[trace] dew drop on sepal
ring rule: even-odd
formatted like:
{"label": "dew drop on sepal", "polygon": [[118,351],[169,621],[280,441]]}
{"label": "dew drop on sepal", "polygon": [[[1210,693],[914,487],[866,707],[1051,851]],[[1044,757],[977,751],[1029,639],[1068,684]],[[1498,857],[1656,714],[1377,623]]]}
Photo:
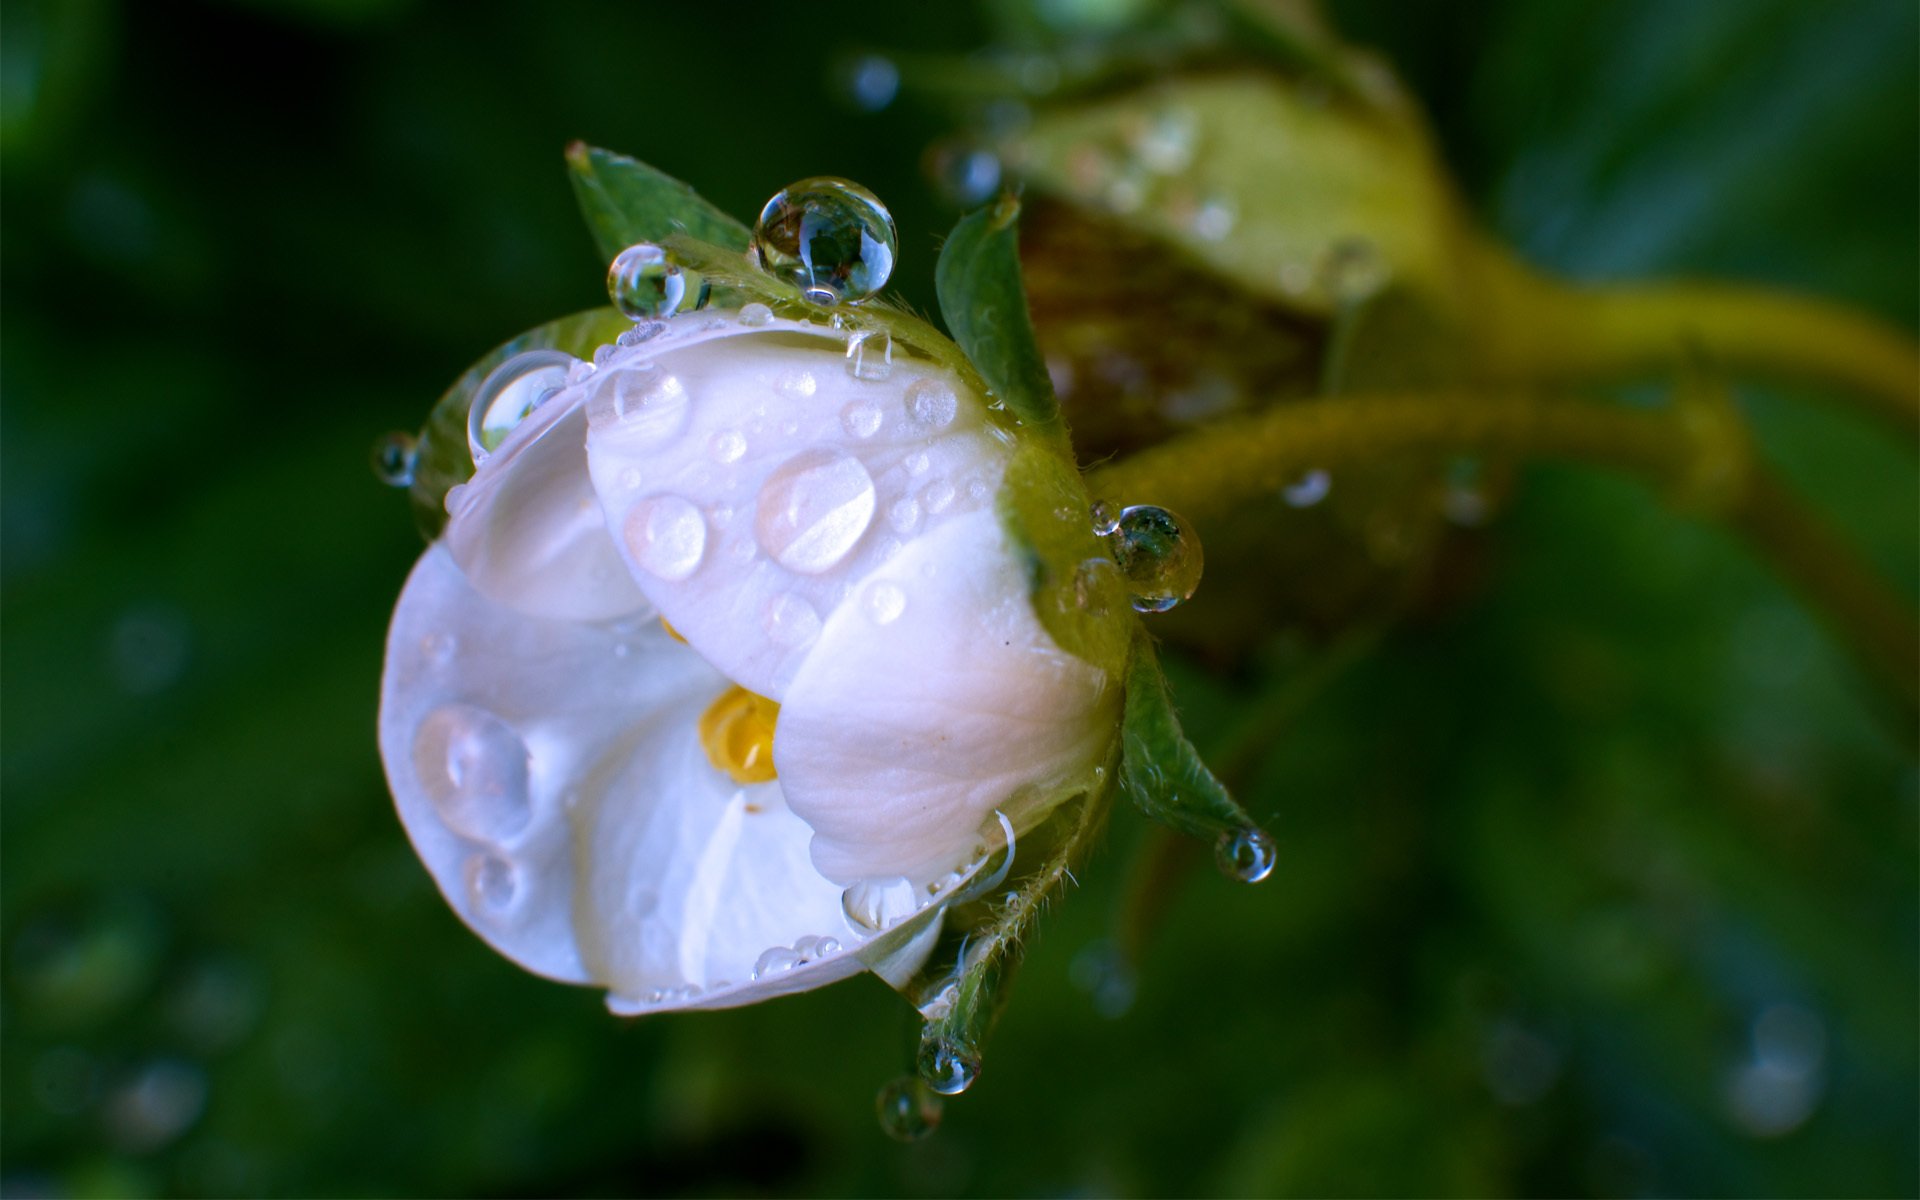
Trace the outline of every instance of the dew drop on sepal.
{"label": "dew drop on sepal", "polygon": [[897,234],[888,210],[875,194],[845,178],[818,177],[800,181],[775,194],[765,205],[755,226],[753,241],[764,270],[799,287],[810,302],[825,306],[863,301],[882,290],[891,274],[897,253]]}

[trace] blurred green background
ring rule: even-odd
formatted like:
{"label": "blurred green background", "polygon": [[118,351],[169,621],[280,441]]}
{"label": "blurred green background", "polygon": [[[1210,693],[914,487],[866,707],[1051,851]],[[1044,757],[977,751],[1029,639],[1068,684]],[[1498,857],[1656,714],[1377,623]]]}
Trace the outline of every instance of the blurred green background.
{"label": "blurred green background", "polygon": [[[1575,469],[1537,469],[1491,531],[1484,588],[1449,616],[1398,629],[1300,714],[1244,798],[1284,846],[1274,879],[1246,889],[1199,870],[1174,893],[1134,974],[1113,973],[1108,948],[1144,823],[1117,811],[1110,845],[1041,929],[977,1085],[929,1142],[899,1146],[875,1127],[873,1090],[906,1065],[917,1025],[906,1006],[872,978],[743,1011],[615,1021],[592,993],[535,980],[485,949],[443,906],[391,814],[373,744],[373,712],[385,619],[418,544],[402,497],[374,483],[366,450],[382,430],[412,426],[465,364],[518,329],[601,300],[601,266],[573,210],[559,151],[576,136],[647,158],[743,216],[789,179],[838,172],[885,196],[902,228],[904,294],[930,310],[933,251],[955,215],[921,170],[951,115],[908,97],[874,114],[847,101],[835,65],[861,48],[965,53],[993,36],[992,15],[957,5],[426,4],[399,0],[13,0],[1,10],[0,624],[4,624],[0,867],[0,1189],[7,1194],[1911,1194],[1920,1189],[1916,1014],[1920,1009],[1920,776],[1824,631],[1722,533],[1665,511],[1639,486]],[[1350,37],[1382,48],[1420,95],[1476,211],[1535,260],[1590,279],[1701,271],[1790,285],[1859,304],[1911,330],[1916,319],[1920,21],[1911,2],[1346,3],[1332,11]],[[1743,391],[1766,449],[1912,598],[1920,571],[1911,449],[1793,396]],[[1215,729],[1286,676],[1286,639],[1231,679],[1175,669],[1191,730]]]}

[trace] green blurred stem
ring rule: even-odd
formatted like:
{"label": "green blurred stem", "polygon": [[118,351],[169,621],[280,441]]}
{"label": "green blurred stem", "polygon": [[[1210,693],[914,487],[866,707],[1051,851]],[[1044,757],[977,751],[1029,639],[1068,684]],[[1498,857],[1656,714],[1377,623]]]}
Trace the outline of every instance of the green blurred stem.
{"label": "green blurred stem", "polygon": [[1173,509],[1200,526],[1250,500],[1266,497],[1308,469],[1360,466],[1394,454],[1444,455],[1494,453],[1523,458],[1564,458],[1624,471],[1646,478],[1676,501],[1722,520],[1823,615],[1869,673],[1888,683],[1908,714],[1920,713],[1920,637],[1912,610],[1820,520],[1751,460],[1731,414],[1682,403],[1661,410],[1637,410],[1553,396],[1440,394],[1352,396],[1281,405],[1253,416],[1216,423],[1090,472],[1087,482],[1094,498],[1129,504],[1154,503]]}
{"label": "green blurred stem", "polygon": [[1493,293],[1504,317],[1487,323],[1495,331],[1488,366],[1496,377],[1553,385],[1669,376],[1694,355],[1736,374],[1821,389],[1899,434],[1911,446],[1920,447],[1920,346],[1902,331],[1847,307],[1774,290],[1707,282],[1679,282],[1588,288],[1566,287],[1528,275]]}

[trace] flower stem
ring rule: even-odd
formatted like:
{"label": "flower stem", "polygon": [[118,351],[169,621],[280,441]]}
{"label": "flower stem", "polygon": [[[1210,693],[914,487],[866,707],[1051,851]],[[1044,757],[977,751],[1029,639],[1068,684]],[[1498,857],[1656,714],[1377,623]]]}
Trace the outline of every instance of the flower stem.
{"label": "flower stem", "polygon": [[1446,394],[1353,396],[1280,405],[1250,417],[1218,422],[1091,472],[1087,482],[1094,498],[1129,504],[1154,503],[1176,510],[1201,527],[1247,501],[1268,497],[1304,470],[1367,464],[1393,454],[1503,453],[1523,458],[1566,458],[1641,475],[1671,497],[1721,519],[1822,614],[1869,673],[1887,682],[1908,713],[1920,712],[1920,639],[1910,607],[1773,477],[1750,462],[1733,414],[1683,402],[1661,410],[1639,410],[1559,398],[1509,394],[1484,397]]}

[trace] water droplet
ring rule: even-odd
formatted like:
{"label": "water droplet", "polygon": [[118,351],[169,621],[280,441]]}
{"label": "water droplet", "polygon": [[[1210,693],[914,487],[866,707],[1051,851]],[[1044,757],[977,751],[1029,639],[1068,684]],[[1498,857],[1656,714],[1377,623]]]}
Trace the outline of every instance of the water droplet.
{"label": "water droplet", "polygon": [[888,524],[897,532],[903,534],[911,533],[921,517],[918,501],[911,497],[905,497],[896,501],[888,508]]}
{"label": "water droplet", "polygon": [[872,932],[880,932],[904,920],[918,910],[919,902],[913,884],[903,876],[889,879],[868,879],[857,882],[842,893],[842,909],[848,920],[857,927]]}
{"label": "water droplet", "polygon": [[478,854],[467,860],[465,875],[470,898],[475,908],[485,914],[496,916],[504,915],[512,909],[520,891],[518,872],[514,865],[504,858],[494,854]]}
{"label": "water droplet", "polygon": [[1075,570],[1070,597],[1073,607],[1095,617],[1101,617],[1112,611],[1117,598],[1125,590],[1125,582],[1118,567],[1107,558],[1092,558],[1082,561]]}
{"label": "water droplet", "polygon": [[592,362],[584,360],[579,360],[569,370],[566,380],[567,386],[573,386],[583,381],[597,371],[597,366]]}
{"label": "water droplet", "polygon": [[667,318],[681,311],[697,309],[706,304],[711,289],[704,277],[681,267],[666,249],[650,243],[639,243],[628,247],[613,259],[607,277],[607,291],[614,305],[628,318],[637,322],[651,322]]}
{"label": "water droplet", "polygon": [[952,503],[956,494],[953,484],[941,478],[928,485],[921,494],[925,511],[931,514],[938,514],[946,510]]}
{"label": "water droplet", "polygon": [[1327,290],[1338,303],[1350,305],[1360,303],[1370,299],[1384,289],[1390,278],[1390,270],[1384,257],[1372,242],[1362,238],[1348,238],[1336,242],[1327,249],[1320,265],[1320,275]]}
{"label": "water droplet", "polygon": [[654,320],[637,322],[615,338],[616,345],[623,348],[632,348],[651,340],[667,330],[667,322]]}
{"label": "water droplet", "polygon": [[378,439],[372,448],[371,463],[375,474],[383,483],[393,487],[407,487],[412,484],[418,461],[418,450],[415,437],[403,432],[391,432]]}
{"label": "water droplet", "polygon": [[431,633],[422,638],[420,646],[421,657],[432,667],[443,668],[451,663],[458,648],[457,640],[454,635],[442,631]]}
{"label": "water droplet", "polygon": [[754,531],[761,546],[781,565],[799,573],[816,574],[832,568],[852,550],[870,525],[876,504],[874,482],[860,461],[842,450],[822,447],[797,454],[769,475],[759,494]]}
{"label": "water droplet", "polygon": [[930,467],[930,457],[923,451],[916,451],[905,459],[905,465],[909,473],[913,475],[919,475],[925,473]]}
{"label": "water droplet", "polygon": [[598,435],[618,434],[622,439],[658,445],[678,435],[687,426],[691,413],[690,399],[682,380],[652,362],[601,372],[587,403],[588,426]]}
{"label": "water droplet", "polygon": [[1273,837],[1262,829],[1250,827],[1224,830],[1216,843],[1215,851],[1216,863],[1224,875],[1241,882],[1257,883],[1267,878],[1275,866],[1277,851]]}
{"label": "water droplet", "polygon": [[739,311],[738,319],[741,325],[748,327],[760,327],[771,323],[774,317],[772,309],[764,303],[754,302],[744,305]]}
{"label": "water droplet", "polygon": [[762,210],[754,232],[754,245],[766,270],[800,288],[810,302],[824,306],[859,302],[879,292],[891,274],[897,253],[897,236],[892,219],[883,203],[872,192],[846,179],[818,177],[797,182],[773,196]]}
{"label": "water droplet", "polygon": [[707,537],[706,521],[696,506],[686,498],[663,493],[643,500],[629,512],[624,525],[624,539],[634,561],[644,570],[664,581],[673,582],[685,579],[697,569],[704,555]]}
{"label": "water droplet", "polygon": [[948,1096],[961,1094],[974,1085],[980,1073],[981,1062],[977,1054],[947,1039],[935,1037],[922,1042],[916,1058],[916,1068],[919,1076],[934,1092]]}
{"label": "water droplet", "polygon": [[892,343],[890,335],[884,330],[856,330],[849,338],[845,359],[848,372],[856,378],[868,381],[883,381],[890,377],[892,370]]}
{"label": "water droplet", "polygon": [[510,358],[490,373],[477,389],[470,408],[468,426],[469,447],[476,466],[482,463],[537,406],[565,385],[575,358],[555,350],[531,350]]}
{"label": "water droplet", "polygon": [[1315,468],[1307,471],[1282,489],[1282,497],[1289,506],[1297,508],[1312,507],[1324,499],[1329,493],[1331,482],[1330,475],[1326,470]]}
{"label": "water droplet", "polygon": [[943,1110],[943,1103],[939,1095],[917,1076],[901,1076],[883,1086],[876,1097],[876,1109],[881,1129],[890,1137],[903,1142],[917,1141],[929,1136],[939,1125]]}
{"label": "water droplet", "polygon": [[847,69],[846,84],[849,98],[860,109],[869,112],[878,112],[891,104],[898,92],[900,81],[900,72],[892,61],[881,55],[869,54],[855,59]]}
{"label": "water droplet", "polygon": [[777,644],[791,648],[805,644],[817,636],[822,624],[817,611],[804,598],[792,593],[785,593],[768,601],[763,623],[770,639]]}
{"label": "water droplet", "polygon": [[848,404],[842,411],[842,422],[848,433],[857,438],[866,439],[878,432],[883,422],[883,414],[878,405],[868,400],[856,400]]}
{"label": "water droplet", "polygon": [[907,411],[916,423],[935,429],[945,428],[955,420],[958,409],[958,398],[954,388],[943,380],[932,378],[924,378],[914,382],[906,389],[905,398]]}
{"label": "water droplet", "polygon": [[905,593],[898,585],[885,581],[877,581],[866,589],[865,603],[868,616],[876,625],[886,625],[897,619],[903,613],[907,602]]}
{"label": "water droplet", "polygon": [[413,760],[417,777],[436,813],[452,832],[476,841],[499,845],[511,840],[527,827],[532,814],[529,786],[529,750],[521,738],[503,719],[481,708],[465,704],[449,704],[430,711],[416,730],[413,743]]}
{"label": "water droplet", "polygon": [[709,440],[709,452],[714,461],[724,464],[736,462],[743,456],[746,450],[746,440],[738,430],[727,429],[715,432]]}
{"label": "water droplet", "polygon": [[783,373],[774,383],[774,391],[785,400],[802,400],[814,396],[818,383],[810,372],[798,369],[792,369]]}
{"label": "water droplet", "polygon": [[1203,552],[1197,535],[1178,515],[1157,506],[1143,505],[1122,508],[1117,515],[1096,505],[1095,528],[1111,526],[1106,536],[1113,560],[1124,577],[1135,609],[1142,612],[1163,612],[1191,597],[1198,585],[1203,570]]}
{"label": "water droplet", "polygon": [[756,961],[752,973],[752,979],[758,980],[765,976],[790,970],[805,961],[803,955],[788,947],[772,947],[763,952]]}

